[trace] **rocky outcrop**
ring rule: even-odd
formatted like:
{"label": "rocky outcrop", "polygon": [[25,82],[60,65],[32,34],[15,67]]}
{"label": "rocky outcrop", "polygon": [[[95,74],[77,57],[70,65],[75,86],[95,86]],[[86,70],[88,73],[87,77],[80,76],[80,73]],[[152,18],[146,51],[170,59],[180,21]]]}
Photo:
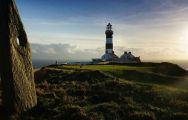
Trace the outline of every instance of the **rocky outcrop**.
{"label": "rocky outcrop", "polygon": [[34,78],[32,65],[31,54],[30,45],[29,45],[26,33],[20,17],[14,0],[0,0],[0,72],[2,83],[2,98],[3,108],[7,111],[11,113],[14,112],[18,113],[19,112],[25,111],[31,108],[37,104],[36,90],[35,89]]}

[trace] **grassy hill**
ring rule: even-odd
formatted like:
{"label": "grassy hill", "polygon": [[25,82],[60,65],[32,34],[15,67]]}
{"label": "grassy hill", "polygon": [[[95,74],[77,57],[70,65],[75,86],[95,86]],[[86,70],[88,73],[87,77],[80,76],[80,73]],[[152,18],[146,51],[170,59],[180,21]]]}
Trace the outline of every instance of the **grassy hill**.
{"label": "grassy hill", "polygon": [[137,65],[132,64],[116,65],[88,65],[80,67],[79,65],[58,65],[60,66],[53,65],[46,67],[44,67],[40,70],[35,72],[35,80],[37,89],[38,101],[38,105],[30,111],[21,115],[20,119],[27,120],[99,120],[188,120],[188,81],[187,72],[178,66],[173,64],[167,63],[156,64],[152,63],[146,63]]}

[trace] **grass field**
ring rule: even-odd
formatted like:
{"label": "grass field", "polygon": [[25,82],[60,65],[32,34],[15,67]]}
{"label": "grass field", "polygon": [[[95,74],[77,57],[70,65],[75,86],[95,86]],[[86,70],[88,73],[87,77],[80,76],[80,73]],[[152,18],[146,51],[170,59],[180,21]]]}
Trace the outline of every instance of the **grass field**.
{"label": "grass field", "polygon": [[71,66],[67,65],[61,66],[53,66],[44,67],[40,70],[36,71],[35,76],[36,87],[37,87],[38,104],[35,108],[21,115],[20,120],[37,120],[35,119],[43,120],[188,120],[188,90],[187,88],[188,84],[186,76],[170,76],[169,74],[183,70],[175,67],[169,69],[169,64],[166,70],[162,66],[163,73],[158,73],[158,71],[152,71],[156,68],[154,66],[144,67],[112,65],[87,65],[80,68],[80,66]]}
{"label": "grass field", "polygon": [[[138,82],[152,84],[166,85],[175,87],[184,89],[188,89],[188,78],[187,76],[179,77],[170,76],[170,75],[156,73],[156,72],[152,70],[156,67],[152,66],[148,66],[144,67],[142,66],[138,66],[114,65],[85,65],[81,67],[78,65],[66,65],[62,66],[58,66],[59,69],[69,69],[86,70],[97,70],[102,71],[111,75],[119,79],[126,79],[126,80]],[[175,69],[174,71],[176,71]]]}
{"label": "grass field", "polygon": [[131,70],[146,71],[151,71],[152,69],[152,67],[141,67],[129,66],[115,65],[85,65],[81,67],[78,65],[66,65],[61,68],[65,68],[80,69],[94,70],[109,71],[118,71],[127,70]]}

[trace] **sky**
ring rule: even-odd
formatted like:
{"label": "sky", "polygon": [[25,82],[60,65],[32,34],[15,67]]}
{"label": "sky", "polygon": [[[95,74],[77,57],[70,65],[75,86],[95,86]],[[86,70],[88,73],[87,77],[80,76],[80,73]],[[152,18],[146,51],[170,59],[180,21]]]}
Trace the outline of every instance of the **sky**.
{"label": "sky", "polygon": [[106,25],[110,22],[113,26],[114,36],[113,34],[114,50],[119,57],[126,51],[131,51],[136,56],[140,56],[142,61],[157,60],[188,60],[188,0],[16,0],[17,5],[32,47],[33,59],[44,59],[51,60],[55,59],[64,60],[90,60],[93,58],[99,58],[104,54],[105,48],[105,31]]}

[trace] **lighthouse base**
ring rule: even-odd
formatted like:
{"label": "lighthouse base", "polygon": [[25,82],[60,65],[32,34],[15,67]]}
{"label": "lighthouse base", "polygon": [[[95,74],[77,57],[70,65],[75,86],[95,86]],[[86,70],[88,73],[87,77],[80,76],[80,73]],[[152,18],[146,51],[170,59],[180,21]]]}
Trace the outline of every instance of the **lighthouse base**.
{"label": "lighthouse base", "polygon": [[118,56],[113,53],[106,53],[102,56],[102,60],[105,61],[117,61],[119,59]]}

